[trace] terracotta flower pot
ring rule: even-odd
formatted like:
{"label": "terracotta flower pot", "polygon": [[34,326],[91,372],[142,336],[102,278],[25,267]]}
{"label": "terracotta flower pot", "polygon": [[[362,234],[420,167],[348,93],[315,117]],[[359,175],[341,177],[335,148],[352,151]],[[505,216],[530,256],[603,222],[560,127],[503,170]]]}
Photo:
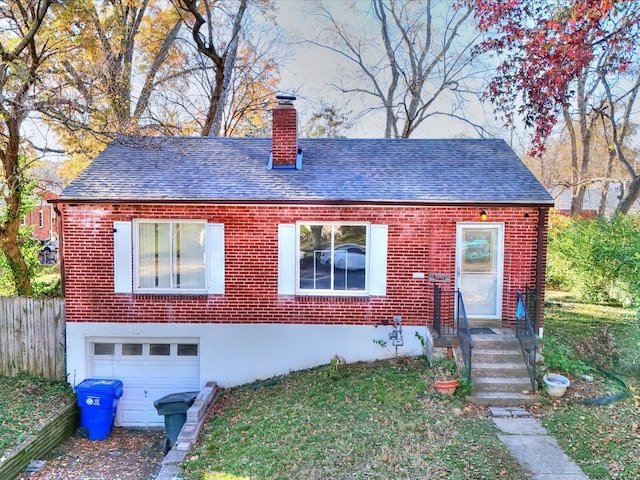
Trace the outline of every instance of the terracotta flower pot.
{"label": "terracotta flower pot", "polygon": [[459,381],[456,379],[451,380],[437,380],[433,383],[436,389],[439,393],[453,395],[456,389],[459,385]]}

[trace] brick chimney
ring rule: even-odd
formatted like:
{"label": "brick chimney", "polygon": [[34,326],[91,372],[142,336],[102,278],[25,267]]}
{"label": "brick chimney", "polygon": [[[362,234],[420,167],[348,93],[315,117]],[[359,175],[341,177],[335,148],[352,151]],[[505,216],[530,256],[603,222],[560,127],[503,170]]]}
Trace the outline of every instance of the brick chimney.
{"label": "brick chimney", "polygon": [[272,112],[272,155],[271,168],[300,168],[298,154],[299,154],[297,138],[297,113],[292,102],[297,97],[285,95],[278,95],[277,98],[279,102]]}

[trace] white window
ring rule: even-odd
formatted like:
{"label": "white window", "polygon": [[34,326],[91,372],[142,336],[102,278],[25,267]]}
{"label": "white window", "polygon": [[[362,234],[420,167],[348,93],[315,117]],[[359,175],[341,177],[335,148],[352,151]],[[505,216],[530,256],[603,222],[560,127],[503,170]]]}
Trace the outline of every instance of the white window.
{"label": "white window", "polygon": [[280,225],[279,236],[279,269],[278,290],[280,294],[353,295],[386,295],[387,225],[372,225],[364,223],[302,222],[295,225]]}
{"label": "white window", "polygon": [[135,285],[139,291],[160,290],[202,290],[206,289],[205,280],[205,238],[206,224],[202,222],[177,222],[142,220],[137,220],[134,224],[136,228],[137,240],[134,244]]}
{"label": "white window", "polygon": [[224,293],[224,230],[221,224],[208,224],[203,221],[188,221],[144,220],[140,219],[133,222],[114,222],[114,274],[115,292],[120,293],[175,293],[179,294]]}
{"label": "white window", "polygon": [[41,209],[38,213],[38,224],[39,228],[43,228],[44,226],[44,213]]}

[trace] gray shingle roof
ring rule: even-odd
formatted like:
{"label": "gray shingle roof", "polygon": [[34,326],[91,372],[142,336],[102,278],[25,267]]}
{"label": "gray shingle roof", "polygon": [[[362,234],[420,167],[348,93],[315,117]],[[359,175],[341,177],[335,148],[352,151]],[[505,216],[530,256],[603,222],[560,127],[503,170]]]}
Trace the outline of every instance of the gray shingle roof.
{"label": "gray shingle roof", "polygon": [[299,139],[299,145],[303,151],[302,170],[267,169],[272,139],[253,138],[177,137],[161,138],[130,138],[112,143],[62,192],[62,201],[188,201],[293,202],[454,203],[553,204],[552,198],[504,141],[489,139],[413,139],[407,140],[385,139]]}

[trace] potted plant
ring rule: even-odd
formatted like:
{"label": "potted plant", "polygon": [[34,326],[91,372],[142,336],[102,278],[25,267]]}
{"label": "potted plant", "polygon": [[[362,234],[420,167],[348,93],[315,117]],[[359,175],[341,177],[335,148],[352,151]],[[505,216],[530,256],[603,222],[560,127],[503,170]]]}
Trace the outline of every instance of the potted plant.
{"label": "potted plant", "polygon": [[443,358],[433,363],[432,367],[434,370],[434,386],[439,393],[450,395],[453,395],[459,385],[458,376],[458,372],[456,362],[454,358]]}

